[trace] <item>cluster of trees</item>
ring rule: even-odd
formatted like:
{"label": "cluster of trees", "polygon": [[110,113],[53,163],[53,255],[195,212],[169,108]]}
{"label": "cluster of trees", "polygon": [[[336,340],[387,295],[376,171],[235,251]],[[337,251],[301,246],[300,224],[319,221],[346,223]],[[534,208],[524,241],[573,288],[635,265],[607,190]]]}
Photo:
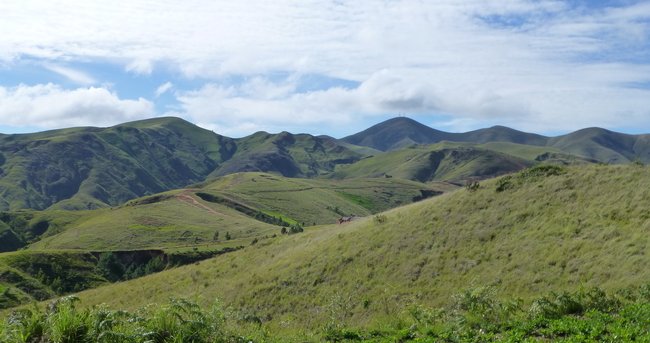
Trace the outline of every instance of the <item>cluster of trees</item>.
{"label": "cluster of trees", "polygon": [[288,227],[287,226],[283,226],[281,230],[281,234],[293,234],[300,233],[304,231],[303,227],[299,224],[295,224]]}
{"label": "cluster of trees", "polygon": [[147,262],[137,262],[135,259],[128,262],[121,260],[118,255],[112,252],[105,252],[99,256],[96,269],[99,274],[112,282],[127,280],[136,278],[164,270],[166,266],[166,263],[163,255],[150,258]]}

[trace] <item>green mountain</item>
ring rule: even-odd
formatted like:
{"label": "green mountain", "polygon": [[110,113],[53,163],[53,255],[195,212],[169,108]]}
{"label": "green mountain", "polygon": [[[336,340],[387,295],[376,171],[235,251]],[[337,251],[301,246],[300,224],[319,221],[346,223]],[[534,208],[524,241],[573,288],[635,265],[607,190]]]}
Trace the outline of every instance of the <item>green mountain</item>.
{"label": "green mountain", "polygon": [[342,138],[341,140],[351,144],[370,147],[382,151],[394,150],[406,147],[415,144],[433,144],[444,140],[453,141],[456,136],[455,134],[441,131],[433,129],[412,119],[404,117],[396,117],[375,125],[361,132]]}
{"label": "green mountain", "polygon": [[313,177],[333,171],[336,165],[353,163],[359,160],[364,155],[340,144],[337,140],[326,137],[317,137],[306,134],[299,134],[295,135],[287,132],[276,134],[271,134],[264,132],[259,132],[250,136],[235,140],[237,148],[233,157],[214,170],[210,176],[221,176],[239,172],[261,171],[266,172],[274,172],[287,177]]}
{"label": "green mountain", "polygon": [[644,162],[650,162],[650,135],[631,135],[614,132],[599,128],[587,128],[562,136],[556,137],[549,139],[548,145],[558,148],[565,152],[609,163],[626,163],[637,160]]}
{"label": "green mountain", "polygon": [[[260,132],[238,139],[221,136],[177,118],[156,118],[104,128],[84,127],[16,135],[0,135],[0,210],[35,209],[55,209],[70,210],[93,209],[119,205],[130,199],[175,189],[238,172],[269,172],[288,177],[312,178],[323,177],[373,177],[387,175],[419,181],[443,180],[458,181],[475,178],[486,178],[517,170],[538,162],[570,164],[599,162],[622,163],[633,161],[650,162],[650,135],[627,135],[600,129],[585,129],[566,135],[552,138],[526,133],[500,126],[463,133],[448,133],[432,129],[409,118],[395,118],[340,140],[331,137],[283,132],[278,134]],[[442,149],[413,146],[435,144],[448,145]],[[5,231],[8,240],[15,240],[10,231]]]}
{"label": "green mountain", "polygon": [[476,189],[458,191],[345,224],[309,228],[302,234],[274,238],[210,260],[133,280],[78,293],[86,305],[105,303],[122,308],[133,308],[172,297],[186,297],[208,304],[216,297],[239,312],[232,315],[239,318],[254,318],[270,332],[311,336],[307,341],[319,341],[314,336],[335,316],[344,326],[377,327],[417,308],[428,308],[451,303],[453,295],[467,288],[491,285],[501,295],[510,299],[520,297],[525,301],[551,291],[573,290],[598,286],[609,291],[646,284],[650,278],[648,247],[650,243],[647,233],[650,224],[647,209],[650,205],[650,168],[636,165],[624,166],[591,165],[568,167],[538,166],[515,174],[484,182]]}
{"label": "green mountain", "polygon": [[364,156],[330,138],[305,135],[259,133],[240,139],[233,139],[218,135],[177,118],[159,118],[123,124],[108,128],[76,128],[29,134],[0,136],[0,209],[11,210],[26,208],[42,210],[47,208],[76,210],[115,206],[137,197],[183,187],[223,175],[245,171],[275,172],[289,177],[310,177],[333,171],[337,164],[354,162]]}
{"label": "green mountain", "polygon": [[253,244],[263,244],[289,230],[302,231],[302,226],[335,223],[342,217],[362,218],[387,209],[425,199],[456,188],[452,185],[442,183],[424,184],[406,180],[390,179],[361,179],[337,181],[331,180],[293,179],[265,173],[236,173],[206,183],[199,188],[175,190],[132,200],[118,207],[81,211],[31,211],[5,212],[0,215],[0,251],[13,251],[23,248],[20,252],[0,254],[0,287],[9,291],[0,294],[0,308],[42,299],[107,283],[106,276],[94,270],[100,263],[100,253],[111,252],[131,261],[135,258],[140,261],[134,266],[122,270],[120,275],[144,275],[151,257],[161,256],[168,265],[174,257],[180,261],[194,261]]}
{"label": "green mountain", "polygon": [[0,209],[14,209],[22,208],[43,209],[53,207],[65,209],[88,209],[120,204],[129,199],[170,189],[182,187],[188,184],[203,181],[205,177],[233,154],[234,144],[230,138],[222,137],[177,118],[159,118],[115,126],[110,128],[79,128],[51,131],[33,134],[9,135],[0,138]]}
{"label": "green mountain", "polygon": [[366,158],[354,164],[341,166],[330,177],[339,179],[361,177],[395,177],[423,182],[436,181],[448,181],[456,183],[462,183],[467,180],[489,178],[517,171],[533,165],[535,161],[523,159],[507,153],[492,150],[469,144],[442,143],[431,145],[415,146],[405,149],[391,151]]}
{"label": "green mountain", "polygon": [[591,159],[607,163],[626,163],[637,160],[644,162],[650,162],[650,135],[631,135],[614,132],[599,128],[588,128],[557,137],[547,137],[535,134],[527,133],[500,126],[477,130],[464,133],[451,133],[435,130],[408,118],[399,117],[388,120],[356,134],[343,138],[344,142],[365,146],[384,151],[397,150],[413,144],[430,144],[445,141],[474,143],[481,144],[493,142],[502,142],[536,146],[543,146],[556,148],[562,153],[579,157],[583,159]]}
{"label": "green mountain", "polygon": [[404,117],[396,117],[375,125],[365,130],[342,139],[342,141],[353,144],[370,147],[383,151],[396,150],[415,144],[431,144],[445,141],[479,143],[496,142],[506,142],[531,145],[546,145],[547,138],[543,136],[519,131],[505,127],[499,126],[462,133],[451,133],[433,129],[412,119]]}

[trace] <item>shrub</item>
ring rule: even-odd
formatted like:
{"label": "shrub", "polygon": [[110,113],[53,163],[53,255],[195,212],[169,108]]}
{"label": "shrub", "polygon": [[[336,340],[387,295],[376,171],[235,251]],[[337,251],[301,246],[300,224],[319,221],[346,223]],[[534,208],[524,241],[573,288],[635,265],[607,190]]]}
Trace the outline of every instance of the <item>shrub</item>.
{"label": "shrub", "polygon": [[474,192],[478,190],[480,187],[480,185],[478,181],[470,180],[472,181],[467,181],[465,186],[466,190],[470,192]]}
{"label": "shrub", "polygon": [[387,217],[385,215],[379,214],[381,215],[376,215],[373,219],[374,222],[378,224],[382,224],[386,222],[387,221]]}

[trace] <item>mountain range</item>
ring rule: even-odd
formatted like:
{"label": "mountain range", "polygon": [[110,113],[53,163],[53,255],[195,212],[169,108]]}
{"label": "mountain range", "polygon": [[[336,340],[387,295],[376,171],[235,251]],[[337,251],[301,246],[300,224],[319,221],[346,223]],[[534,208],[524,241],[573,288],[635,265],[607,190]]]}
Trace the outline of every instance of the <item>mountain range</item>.
{"label": "mountain range", "polygon": [[398,177],[422,182],[443,181],[461,183],[466,180],[491,177],[518,170],[542,161],[567,164],[576,163],[627,163],[633,161],[650,162],[650,135],[629,135],[598,128],[588,128],[557,137],[547,137],[499,126],[462,133],[452,133],[436,130],[406,117],[394,118],[342,139],[304,134],[258,132],[244,138],[229,138],[201,128],[179,118],[167,117],[127,123],[107,128],[81,127],[27,134],[0,135],[0,209],[89,209],[119,205],[130,199],[182,187],[238,172],[269,172],[284,176],[305,178]]}

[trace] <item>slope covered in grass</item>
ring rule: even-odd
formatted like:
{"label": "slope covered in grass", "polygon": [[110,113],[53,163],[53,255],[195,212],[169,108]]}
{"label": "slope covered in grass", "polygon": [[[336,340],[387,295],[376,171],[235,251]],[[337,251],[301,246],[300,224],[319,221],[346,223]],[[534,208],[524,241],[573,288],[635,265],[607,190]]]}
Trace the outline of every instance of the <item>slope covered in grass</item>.
{"label": "slope covered in grass", "polygon": [[365,216],[440,194],[456,187],[445,183],[424,184],[412,181],[397,179],[375,178],[366,179],[360,178],[341,180],[301,179],[285,178],[280,176],[262,173],[240,173],[226,176],[204,186],[201,191],[231,199],[268,214],[278,216],[307,225],[333,223],[342,216],[351,216],[356,217]]}
{"label": "slope covered in grass", "polygon": [[58,249],[105,250],[125,250],[188,247],[220,244],[226,241],[226,233],[229,234],[228,244],[247,243],[254,237],[262,236],[279,232],[279,227],[256,220],[226,206],[204,202],[191,191],[179,190],[133,201],[117,208],[101,209],[87,212],[85,216],[65,227],[61,233],[45,238],[31,245],[30,249],[41,250]]}
{"label": "slope covered in grass", "polygon": [[436,130],[411,119],[399,117],[387,120],[359,133],[343,138],[344,142],[360,145],[384,151],[399,150],[414,144],[431,144],[443,141],[464,142],[477,144],[492,143],[514,143],[523,145],[555,148],[566,154],[607,163],[625,163],[637,160],[644,162],[650,162],[650,135],[631,135],[614,132],[600,128],[587,128],[556,137],[546,137],[541,135],[523,132],[502,126],[496,126],[463,133],[452,133]]}
{"label": "slope covered in grass", "polygon": [[312,177],[331,172],[336,165],[353,163],[360,159],[364,154],[348,147],[341,144],[336,140],[327,136],[317,137],[306,134],[292,134],[284,131],[278,134],[272,134],[264,132],[259,132],[252,135],[235,140],[237,148],[233,157],[211,173],[211,177],[226,175],[239,172],[270,172],[289,177]]}
{"label": "slope covered in grass", "polygon": [[32,134],[8,135],[0,137],[0,209],[45,209],[55,204],[58,209],[87,209],[119,204],[129,199],[170,189],[201,181],[224,160],[230,157],[233,147],[232,140],[215,134],[177,118],[159,118],[124,124],[108,128],[79,128],[50,131]]}
{"label": "slope covered in grass", "polygon": [[552,291],[570,290],[594,286],[612,290],[645,284],[650,280],[649,232],[650,228],[650,168],[637,166],[582,166],[563,169],[539,168],[522,172],[508,178],[482,182],[477,191],[461,190],[344,225],[333,225],[312,228],[301,234],[275,238],[211,260],[131,281],[80,293],[85,304],[107,303],[121,307],[133,308],[151,302],[160,302],[171,296],[196,298],[207,303],[218,297],[244,314],[258,318],[271,330],[305,332],[323,327],[330,318],[332,308],[337,308],[343,321],[358,326],[373,325],[392,318],[412,304],[435,306],[448,303],[452,294],[471,286],[493,285],[499,296],[531,298]]}
{"label": "slope covered in grass", "polygon": [[[487,149],[469,144],[445,142],[426,146],[416,146],[372,156],[350,165],[340,166],[330,177],[340,179],[358,177],[395,177],[423,182],[436,181],[445,181],[460,182],[470,179],[484,179],[520,170],[532,165],[534,161],[525,159],[496,150]],[[501,150],[509,151],[508,147],[501,145]],[[537,150],[535,147],[528,150]]]}
{"label": "slope covered in grass", "polygon": [[342,181],[294,179],[263,173],[241,173],[227,176],[194,189],[182,189],[133,200],[120,207],[87,211],[74,212],[77,218],[60,229],[60,233],[50,235],[30,245],[30,249],[44,250],[51,249],[120,250],[211,246],[217,244],[246,245],[253,239],[280,233],[280,225],[296,224],[307,225],[333,223],[342,216],[365,216],[390,208],[420,200],[451,190],[454,186],[442,183],[430,185],[404,180],[370,179],[359,179]]}

